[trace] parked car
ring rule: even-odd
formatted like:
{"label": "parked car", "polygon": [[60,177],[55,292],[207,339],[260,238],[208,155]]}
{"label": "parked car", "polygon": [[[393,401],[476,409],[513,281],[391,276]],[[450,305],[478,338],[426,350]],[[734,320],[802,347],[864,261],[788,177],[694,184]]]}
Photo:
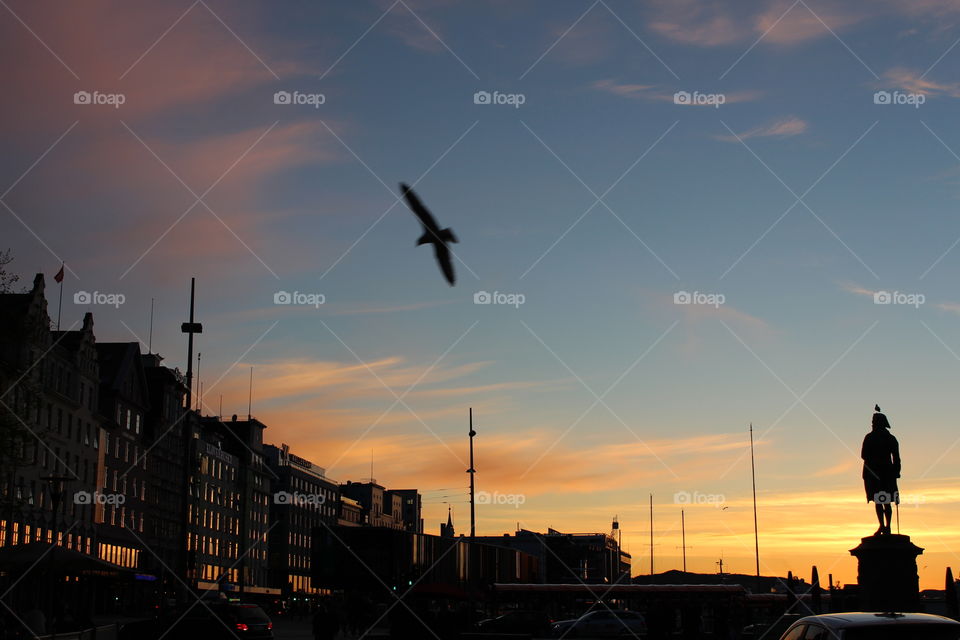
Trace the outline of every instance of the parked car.
{"label": "parked car", "polygon": [[553,624],[552,631],[554,637],[577,638],[625,638],[644,637],[647,632],[647,626],[644,618],[640,613],[624,610],[610,610],[604,609],[589,612],[576,619],[560,621]]}
{"label": "parked car", "polygon": [[506,633],[529,634],[537,636],[542,636],[550,630],[552,622],[545,612],[534,610],[513,610],[493,618],[482,620],[476,624],[478,630],[484,633]]}
{"label": "parked car", "polygon": [[852,612],[819,615],[804,617],[792,624],[782,636],[780,640],[960,640],[960,622],[941,616],[917,613],[877,613]]}

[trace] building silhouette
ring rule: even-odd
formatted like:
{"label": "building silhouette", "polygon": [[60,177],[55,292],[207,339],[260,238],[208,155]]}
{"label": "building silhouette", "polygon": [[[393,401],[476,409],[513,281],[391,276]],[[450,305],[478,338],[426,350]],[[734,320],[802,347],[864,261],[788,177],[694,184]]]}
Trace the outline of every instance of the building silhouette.
{"label": "building silhouette", "polygon": [[549,528],[546,534],[519,528],[513,535],[493,536],[478,536],[473,538],[476,542],[510,548],[538,558],[543,582],[560,584],[575,582],[607,584],[630,581],[631,555],[621,549],[616,538],[607,533],[565,533]]}
{"label": "building silhouette", "polygon": [[45,296],[43,275],[38,273],[29,292],[0,295],[0,453],[0,545],[52,542],[89,554],[97,552],[97,529],[94,512],[97,491],[102,485],[96,481],[102,453],[99,437],[101,429],[98,408],[99,371],[93,337],[93,316],[87,312],[79,330],[52,332]]}
{"label": "building silhouette", "polygon": [[103,559],[123,567],[144,569],[155,566],[154,558],[141,557],[146,551],[144,543],[145,519],[148,504],[146,496],[148,447],[145,441],[145,420],[150,404],[138,343],[96,343],[96,350],[100,373],[99,400],[102,441],[101,454],[102,464],[98,466],[99,490],[104,497],[102,504],[95,505],[95,520],[99,527],[98,555]]}
{"label": "building silhouette", "polygon": [[60,331],[51,329],[43,275],[38,273],[29,292],[0,294],[0,548],[35,543],[56,544],[104,561],[117,575],[138,576],[133,584],[117,580],[101,583],[95,600],[116,609],[144,603],[158,595],[188,602],[187,590],[213,590],[268,597],[301,593],[314,596],[322,592],[314,580],[316,530],[335,525],[422,534],[421,497],[416,489],[389,490],[373,481],[339,483],[327,477],[323,468],[289,451],[263,442],[266,424],[249,415],[246,419],[205,416],[188,405],[189,385],[179,370],[164,365],[162,355],[142,352],[137,342],[96,342],[93,314],[86,313],[79,327]]}
{"label": "building silhouette", "polygon": [[269,545],[271,580],[273,585],[280,585],[284,594],[316,594],[320,590],[312,585],[311,560],[314,529],[323,526],[335,526],[338,520],[340,499],[339,484],[327,478],[324,469],[290,452],[288,445],[264,445],[265,460],[274,477],[273,482],[274,493],[271,497]]}
{"label": "building silhouette", "polygon": [[277,593],[276,589],[269,586],[268,536],[271,493],[271,474],[264,460],[263,433],[267,426],[253,417],[240,421],[234,416],[230,421],[224,421],[219,417],[201,417],[201,430],[219,437],[219,446],[233,456],[236,462],[236,472],[229,484],[235,495],[238,514],[237,530],[239,538],[238,553],[234,567],[238,572],[238,580],[234,581],[242,593]]}
{"label": "building silhouette", "polygon": [[141,356],[148,389],[150,406],[144,427],[144,441],[148,446],[147,470],[148,524],[145,533],[147,543],[155,553],[165,591],[175,592],[182,586],[178,579],[187,576],[187,497],[189,493],[189,477],[186,471],[187,452],[192,440],[190,436],[195,428],[195,414],[185,409],[186,383],[180,371],[161,365],[163,359],[159,354],[149,353]]}

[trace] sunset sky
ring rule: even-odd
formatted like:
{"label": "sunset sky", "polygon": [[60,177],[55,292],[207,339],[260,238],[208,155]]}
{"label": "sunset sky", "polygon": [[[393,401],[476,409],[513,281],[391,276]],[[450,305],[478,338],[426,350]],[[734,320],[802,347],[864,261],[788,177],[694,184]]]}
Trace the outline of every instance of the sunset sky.
{"label": "sunset sky", "polygon": [[[189,279],[196,276],[205,414],[246,414],[249,367],[255,368],[253,414],[269,426],[265,438],[323,466],[339,481],[373,476],[386,487],[422,489],[427,532],[434,533],[452,503],[458,532],[467,532],[467,410],[475,409],[478,488],[505,502],[478,506],[478,533],[536,530],[606,531],[617,514],[637,574],[649,571],[647,496],[655,496],[655,571],[680,567],[680,509],[686,509],[688,569],[751,573],[754,567],[748,426],[754,423],[762,573],[809,576],[811,564],[842,582],[856,582],[856,563],[847,551],[877,527],[860,482],[859,448],[876,402],[889,416],[903,454],[901,530],[927,551],[918,559],[922,587],[941,587],[945,566],[960,568],[960,435],[955,398],[960,368],[959,216],[960,1],[930,0],[704,2],[375,0],[371,2],[66,2],[0,1],[1,110],[0,249],[11,248],[23,286],[43,271],[54,318],[58,292],[52,276],[66,262],[62,328],[74,328],[93,310],[99,341],[148,341],[151,297],[156,301],[152,344],[169,365],[185,369]],[[457,286],[446,286],[428,247],[414,246],[421,227],[398,196],[400,181],[411,183],[442,224],[457,233]],[[323,295],[320,306],[273,303],[280,291]],[[73,303],[77,292],[123,295],[123,305]],[[481,291],[520,295],[521,305],[474,304]],[[692,304],[675,304],[677,292],[700,293]],[[275,104],[277,91],[303,104]],[[875,304],[876,292],[892,293],[890,304]]]}

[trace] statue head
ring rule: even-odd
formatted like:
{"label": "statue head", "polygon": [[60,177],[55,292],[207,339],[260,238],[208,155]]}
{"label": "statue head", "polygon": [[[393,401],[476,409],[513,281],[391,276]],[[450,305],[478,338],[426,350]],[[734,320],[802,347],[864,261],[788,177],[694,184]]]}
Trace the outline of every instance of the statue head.
{"label": "statue head", "polygon": [[890,431],[891,426],[885,414],[879,412],[873,413],[872,422],[872,428],[875,430],[879,430],[880,428],[884,428]]}

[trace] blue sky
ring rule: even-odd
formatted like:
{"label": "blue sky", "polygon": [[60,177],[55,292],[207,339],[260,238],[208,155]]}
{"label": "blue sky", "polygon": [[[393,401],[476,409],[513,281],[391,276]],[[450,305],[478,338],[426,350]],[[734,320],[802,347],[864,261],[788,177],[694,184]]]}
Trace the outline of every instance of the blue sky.
{"label": "blue sky", "polygon": [[[708,571],[723,553],[731,570],[750,570],[752,549],[746,427],[756,425],[764,571],[807,573],[812,562],[848,582],[856,578],[847,550],[873,529],[871,509],[862,503],[857,451],[875,401],[885,408],[905,449],[903,489],[915,498],[902,523],[927,552],[922,581],[938,585],[958,543],[953,384],[960,366],[960,296],[955,292],[958,176],[956,2],[786,3],[599,2],[459,3],[408,0],[319,7],[312,3],[83,4],[9,3],[0,22],[7,68],[1,170],[3,236],[25,281],[66,261],[64,325],[79,321],[88,306],[71,303],[74,291],[123,293],[122,307],[93,305],[100,340],[146,340],[151,297],[157,300],[153,346],[173,365],[184,367],[185,342],[179,333],[191,275],[198,278],[201,367],[210,412],[243,413],[249,365],[256,368],[255,413],[270,425],[269,441],[284,442],[344,480],[368,475],[371,448],[378,481],[426,489],[430,528],[445,516],[447,500],[464,516],[466,408],[476,407],[481,489],[525,497],[523,506],[487,505],[481,510],[480,531],[497,534],[514,527],[604,530],[619,513],[634,554],[646,554],[645,500],[656,495],[659,569],[677,565],[678,492],[722,497],[728,509],[689,504],[692,568]],[[439,220],[458,234],[457,287],[447,287],[396,189],[410,181]],[[323,294],[321,308],[272,304],[280,290]],[[478,291],[522,294],[521,307],[473,304]],[[320,107],[274,104],[276,91],[324,95]],[[74,104],[75,91],[123,94],[123,105]],[[723,295],[721,306],[674,304],[678,291]],[[718,108],[674,103],[678,91],[723,97]],[[478,90],[523,96],[521,105],[474,103]],[[921,305],[873,303],[878,290],[924,297]],[[876,91],[916,104],[875,104]]]}

